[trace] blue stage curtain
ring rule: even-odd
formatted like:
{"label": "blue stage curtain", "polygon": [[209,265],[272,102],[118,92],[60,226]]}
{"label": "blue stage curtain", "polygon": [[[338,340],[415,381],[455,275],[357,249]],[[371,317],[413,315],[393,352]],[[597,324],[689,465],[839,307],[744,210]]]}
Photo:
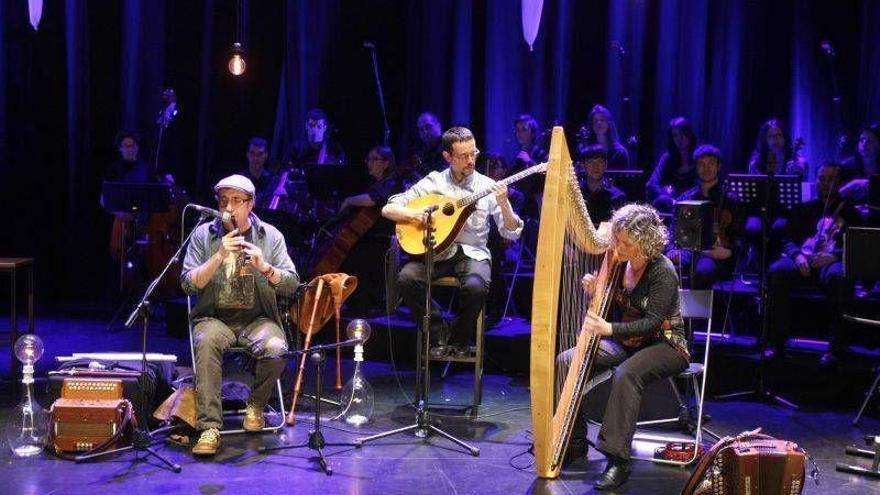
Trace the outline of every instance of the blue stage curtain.
{"label": "blue stage curtain", "polygon": [[286,147],[304,137],[304,118],[309,109],[323,106],[329,99],[340,96],[327,85],[327,66],[334,61],[328,59],[329,46],[339,26],[340,13],[338,0],[330,0],[318,2],[305,0],[285,0],[284,38],[285,50],[278,94],[278,102],[273,135],[271,155],[274,160],[282,156]]}
{"label": "blue stage curtain", "polygon": [[67,185],[67,206],[66,213],[68,232],[68,238],[72,238],[77,228],[77,214],[80,210],[80,202],[95,202],[93,197],[84,197],[84,184],[93,171],[91,161],[89,113],[90,108],[89,91],[89,79],[88,6],[86,0],[66,0],[65,5],[67,100],[66,114],[67,118],[67,171],[66,175]]}
{"label": "blue stage curtain", "polygon": [[[859,74],[857,81],[856,121],[862,125],[880,121],[880,21],[880,2],[864,0],[858,11],[858,16],[861,24],[858,28],[859,41],[858,45],[860,52],[858,59]],[[855,135],[853,139],[859,139]]]}
{"label": "blue stage curtain", "polygon": [[503,0],[489,0],[487,4],[485,39],[485,81],[483,117],[485,124],[485,149],[502,153],[510,159],[518,149],[513,130],[513,121],[519,114],[528,113],[534,116],[543,127],[549,127],[554,122],[564,122],[566,118],[566,104],[571,64],[568,57],[571,52],[572,20],[570,15],[558,15],[571,9],[568,0],[545,1],[539,31],[532,52],[524,40],[520,5]]}
{"label": "blue stage curtain", "polygon": [[641,0],[628,0],[616,2],[611,2],[609,10],[609,45],[610,53],[605,81],[605,104],[616,118],[616,123],[621,141],[627,145],[630,156],[630,164],[632,168],[638,168],[637,164],[641,163],[640,147],[634,145],[641,141],[639,125],[642,113],[643,94],[641,88],[645,70],[646,56],[647,21],[648,15],[647,9],[637,7],[645,2]]}
{"label": "blue stage curtain", "polygon": [[165,0],[125,0],[122,5],[120,24],[122,39],[120,91],[121,128],[138,130],[145,135],[154,127],[166,74],[165,59],[166,32],[165,27]]}

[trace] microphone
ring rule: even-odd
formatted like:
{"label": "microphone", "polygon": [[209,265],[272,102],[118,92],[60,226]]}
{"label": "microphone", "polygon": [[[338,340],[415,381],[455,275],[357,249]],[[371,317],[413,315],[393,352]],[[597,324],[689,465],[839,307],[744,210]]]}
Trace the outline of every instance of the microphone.
{"label": "microphone", "polygon": [[217,210],[194,204],[185,205],[197,211],[202,215],[221,219],[224,222],[231,221],[235,225],[235,219],[230,213],[225,211],[221,212]]}
{"label": "microphone", "polygon": [[375,49],[375,45],[372,41],[368,40],[364,40],[362,43],[362,46],[369,49]]}
{"label": "microphone", "polygon": [[429,214],[434,212],[438,210],[440,206],[436,205],[430,205],[425,208],[424,207],[424,212]]}

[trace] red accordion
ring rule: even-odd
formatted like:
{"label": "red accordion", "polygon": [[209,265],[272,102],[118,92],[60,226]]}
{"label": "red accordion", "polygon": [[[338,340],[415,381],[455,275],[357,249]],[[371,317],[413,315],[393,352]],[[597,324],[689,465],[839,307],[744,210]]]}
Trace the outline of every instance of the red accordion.
{"label": "red accordion", "polygon": [[799,495],[804,488],[806,453],[793,442],[776,439],[755,431],[721,439],[703,458],[683,491],[683,495],[711,494],[776,495]]}

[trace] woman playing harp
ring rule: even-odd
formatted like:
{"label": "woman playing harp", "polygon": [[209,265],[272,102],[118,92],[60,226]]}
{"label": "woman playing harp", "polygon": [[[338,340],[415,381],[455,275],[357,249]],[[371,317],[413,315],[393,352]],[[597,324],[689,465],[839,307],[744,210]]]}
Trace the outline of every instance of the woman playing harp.
{"label": "woman playing harp", "polygon": [[[608,321],[590,310],[584,318],[581,331],[601,336],[595,360],[595,371],[615,367],[610,393],[596,447],[608,458],[606,469],[593,485],[600,490],[612,489],[625,483],[630,473],[629,458],[643,391],[651,383],[674,376],[687,368],[689,360],[683,322],[680,314],[678,290],[679,281],[673,265],[663,254],[667,241],[667,231],[655,209],[645,205],[629,204],[615,212],[611,221],[612,238],[609,252],[615,252],[623,276],[610,295],[611,311]],[[589,297],[596,295],[596,274],[588,273],[582,277],[583,288]],[[575,350],[571,349],[557,356],[557,369],[565,369]]]}

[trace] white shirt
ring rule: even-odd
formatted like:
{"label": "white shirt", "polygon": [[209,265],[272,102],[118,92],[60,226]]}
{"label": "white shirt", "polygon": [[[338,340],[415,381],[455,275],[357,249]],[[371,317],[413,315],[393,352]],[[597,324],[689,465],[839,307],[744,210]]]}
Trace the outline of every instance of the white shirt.
{"label": "white shirt", "polygon": [[[500,207],[493,193],[489,193],[476,202],[475,209],[467,220],[453,243],[445,250],[434,257],[436,261],[446,260],[452,257],[460,246],[467,257],[480,261],[492,259],[487,245],[489,232],[489,214],[494,218],[500,235],[504,238],[512,240],[518,239],[525,223],[514,213],[518,226],[514,231],[505,228]],[[440,171],[433,171],[406,191],[389,198],[389,204],[405,206],[414,199],[429,194],[439,194],[459,199],[490,188],[494,185],[495,181],[475,171],[458,184],[452,176],[451,168]]]}

